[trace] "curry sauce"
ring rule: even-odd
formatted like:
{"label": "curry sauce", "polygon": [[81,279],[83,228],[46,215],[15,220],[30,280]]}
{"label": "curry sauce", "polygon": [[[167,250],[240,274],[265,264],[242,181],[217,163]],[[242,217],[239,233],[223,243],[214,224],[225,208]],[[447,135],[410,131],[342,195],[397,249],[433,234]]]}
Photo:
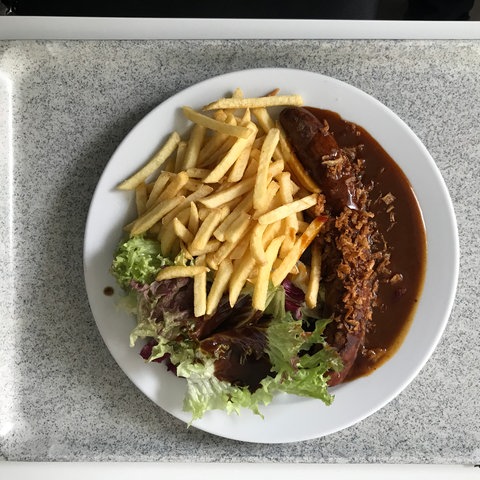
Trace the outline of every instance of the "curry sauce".
{"label": "curry sauce", "polygon": [[393,355],[402,342],[412,321],[422,288],[427,254],[425,228],[420,208],[410,183],[401,169],[384,149],[364,128],[344,120],[335,112],[313,108],[306,108],[320,120],[327,122],[330,131],[341,148],[358,148],[365,163],[362,184],[370,186],[370,204],[369,209],[373,214],[378,229],[388,247],[390,258],[389,268],[392,273],[388,281],[380,282],[372,318],[367,328],[364,344],[345,380],[350,380],[370,373]]}

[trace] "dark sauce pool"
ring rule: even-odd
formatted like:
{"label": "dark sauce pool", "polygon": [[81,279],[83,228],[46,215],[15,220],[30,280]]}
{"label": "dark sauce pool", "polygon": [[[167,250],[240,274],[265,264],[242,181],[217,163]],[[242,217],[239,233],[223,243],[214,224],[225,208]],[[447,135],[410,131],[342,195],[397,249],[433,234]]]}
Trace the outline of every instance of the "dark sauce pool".
{"label": "dark sauce pool", "polygon": [[113,287],[109,286],[106,286],[103,291],[104,295],[108,296],[112,296],[114,294],[114,290]]}
{"label": "dark sauce pool", "polygon": [[[380,283],[378,295],[378,305],[373,312],[373,326],[367,331],[363,355],[359,354],[353,367],[349,373],[347,381],[370,373],[392,356],[401,344],[411,323],[422,290],[427,253],[425,229],[421,212],[418,203],[408,179],[398,165],[369,133],[361,127],[344,120],[335,112],[313,108],[307,108],[322,121],[326,120],[339,146],[344,148],[364,146],[360,157],[365,159],[366,170],[363,179],[364,186],[373,183],[373,188],[370,194],[372,201],[370,211],[375,214],[375,222],[390,248],[391,256],[390,268],[393,274],[401,274],[402,280],[395,283]],[[394,195],[393,210],[394,222],[385,202],[380,199],[388,194]]]}

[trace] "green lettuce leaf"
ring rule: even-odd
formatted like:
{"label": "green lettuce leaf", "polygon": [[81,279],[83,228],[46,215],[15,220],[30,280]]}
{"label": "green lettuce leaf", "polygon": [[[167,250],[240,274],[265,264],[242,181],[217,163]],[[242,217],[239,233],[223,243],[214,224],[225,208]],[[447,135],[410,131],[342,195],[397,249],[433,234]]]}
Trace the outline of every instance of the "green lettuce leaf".
{"label": "green lettuce leaf", "polygon": [[187,362],[181,363],[177,368],[177,375],[187,378],[187,392],[185,397],[183,406],[184,410],[192,413],[192,421],[201,418],[206,411],[217,409],[224,410],[229,414],[234,413],[240,414],[241,408],[251,409],[256,414],[261,415],[259,408],[260,404],[267,405],[272,400],[272,393],[265,389],[259,388],[253,393],[246,387],[239,387],[218,379],[214,374],[214,360],[209,357],[200,362],[191,363]]}
{"label": "green lettuce leaf", "polygon": [[118,282],[123,288],[127,288],[132,280],[142,283],[147,284],[151,283],[160,269],[165,266],[173,265],[173,261],[161,255],[161,246],[158,241],[147,239],[141,236],[134,236],[119,245],[115,254],[111,269],[112,273]]}
{"label": "green lettuce leaf", "polygon": [[285,312],[282,289],[278,289],[274,296],[267,310],[275,309],[277,314],[267,330],[267,350],[272,366],[272,371],[276,372],[274,379],[265,379],[265,386],[270,389],[275,388],[280,391],[287,393],[316,398],[321,400],[328,405],[333,401],[333,397],[328,391],[329,371],[340,371],[343,366],[340,358],[336,352],[326,344],[322,336],[325,326],[329,323],[330,319],[316,319],[313,332],[303,331],[302,320],[295,320],[289,312]]}

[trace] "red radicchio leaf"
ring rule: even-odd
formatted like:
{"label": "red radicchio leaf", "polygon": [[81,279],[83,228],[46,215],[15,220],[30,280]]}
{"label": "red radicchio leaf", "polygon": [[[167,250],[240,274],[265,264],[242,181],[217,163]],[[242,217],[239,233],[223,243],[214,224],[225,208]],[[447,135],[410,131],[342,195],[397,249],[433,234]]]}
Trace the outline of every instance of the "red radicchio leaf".
{"label": "red radicchio leaf", "polygon": [[288,280],[283,280],[282,285],[285,291],[285,310],[291,312],[295,319],[300,319],[302,315],[301,309],[305,300],[305,295],[303,291],[299,288],[295,286],[292,282]]}
{"label": "red radicchio leaf", "polygon": [[[143,346],[140,352],[140,356],[147,361],[151,356],[153,347],[159,343],[152,339]],[[160,363],[164,362],[167,367],[167,370],[172,372],[176,375],[176,367],[170,360],[170,354],[167,353],[164,355],[152,361],[155,362]]]}

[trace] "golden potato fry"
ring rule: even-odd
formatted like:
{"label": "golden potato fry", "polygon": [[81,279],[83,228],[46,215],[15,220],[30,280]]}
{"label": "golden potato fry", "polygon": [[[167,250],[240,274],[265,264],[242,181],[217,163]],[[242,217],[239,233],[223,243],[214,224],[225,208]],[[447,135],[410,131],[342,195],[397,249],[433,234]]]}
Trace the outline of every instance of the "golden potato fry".
{"label": "golden potato fry", "polygon": [[257,135],[257,136],[253,144],[252,149],[258,150],[259,154],[260,152],[260,151],[264,142],[265,142],[266,134],[264,135]]}
{"label": "golden potato fry", "polygon": [[202,250],[206,245],[215,230],[221,221],[224,214],[221,209],[213,209],[205,219],[199,227],[197,232],[193,240],[189,246],[189,249],[193,255],[192,250]]}
{"label": "golden potato fry", "polygon": [[[194,282],[194,317],[200,317],[206,314],[206,310],[207,288],[207,271],[205,270],[193,276]],[[196,266],[205,266],[205,255],[199,255],[196,260]]]}
{"label": "golden potato fry", "polygon": [[[266,108],[259,108],[257,109],[253,109],[253,112],[260,126],[265,133],[272,129],[276,127],[275,122],[272,118],[268,112]],[[277,144],[273,153],[272,156],[274,160],[283,160],[283,155],[281,151],[280,146]]]}
{"label": "golden potato fry", "polygon": [[257,127],[252,123],[247,126],[250,131],[250,136],[246,138],[238,138],[228,152],[204,180],[205,183],[218,183],[236,161],[252,139],[256,135]]}
{"label": "golden potato fry", "polygon": [[249,130],[245,127],[237,125],[231,125],[228,123],[219,121],[206,115],[204,115],[196,111],[189,107],[185,106],[182,109],[185,116],[190,120],[195,123],[212,130],[221,132],[231,136],[246,138],[249,136]]}
{"label": "golden potato fry", "polygon": [[290,204],[293,200],[293,195],[292,188],[293,190],[293,185],[291,181],[291,176],[289,172],[282,172],[276,178],[278,182],[280,189],[279,194],[281,200],[283,204]]}
{"label": "golden potato fry", "polygon": [[252,146],[252,148],[250,151],[250,156],[248,160],[247,165],[243,174],[243,178],[248,178],[252,177],[257,174],[258,166],[258,162],[260,151],[258,150],[254,150]]}
{"label": "golden potato fry", "polygon": [[273,223],[277,221],[285,218],[292,214],[305,210],[313,206],[317,203],[317,194],[311,194],[311,195],[281,206],[270,211],[262,215],[258,218],[258,222],[262,224],[266,224]]}
{"label": "golden potato fry", "polygon": [[309,269],[303,262],[299,260],[296,264],[296,269],[297,271],[294,276],[292,273],[291,279],[292,283],[305,292],[307,291],[310,273],[309,274]]}
{"label": "golden potato fry", "polygon": [[147,187],[145,183],[141,183],[136,187],[135,192],[135,199],[136,203],[137,215],[141,215],[146,211],[147,207],[146,208],[147,202]]}
{"label": "golden potato fry", "polygon": [[165,187],[172,177],[174,175],[170,172],[161,172],[154,183],[153,187],[151,191],[147,200],[146,207],[148,209],[154,204],[155,204],[157,199],[162,192]]}
{"label": "golden potato fry", "polygon": [[218,121],[222,122],[226,122],[227,120],[227,113],[223,110],[216,110],[213,114],[213,118]]}
{"label": "golden potato fry", "polygon": [[244,98],[244,94],[242,89],[238,87],[236,87],[232,95],[232,98]]}
{"label": "golden potato fry", "polygon": [[255,178],[248,178],[236,183],[235,183],[224,190],[220,192],[213,193],[210,195],[199,200],[199,202],[208,208],[216,208],[223,205],[228,202],[250,191],[255,183]]}
{"label": "golden potato fry", "polygon": [[159,202],[167,199],[174,198],[187,183],[189,181],[189,177],[185,171],[182,171],[172,177],[168,185],[158,197],[157,202]]}
{"label": "golden potato fry", "polygon": [[195,202],[190,202],[190,211],[188,223],[188,230],[194,235],[196,235],[199,225],[199,223],[198,210],[196,205]]}
{"label": "golden potato fry", "polygon": [[267,192],[269,168],[273,152],[279,140],[279,129],[271,129],[268,133],[262,146],[259,163],[257,174],[255,180],[253,199],[253,205],[256,210],[262,209],[263,204],[264,206]]}
{"label": "golden potato fry", "polygon": [[[213,131],[209,130],[208,132],[209,134],[200,152],[199,157],[198,163],[200,164],[220,149],[227,139],[231,139],[231,135],[217,131]],[[237,124],[235,119],[233,115],[225,113],[222,109],[214,112],[214,118],[219,121],[233,126]],[[220,117],[219,113],[223,114]]]}
{"label": "golden potato fry", "polygon": [[285,233],[285,238],[280,249],[279,256],[283,259],[289,252],[292,249],[295,242],[298,229],[298,223],[295,215],[293,214],[288,216],[288,217],[284,219],[284,226],[283,230]]}
{"label": "golden potato fry", "polygon": [[[300,188],[293,180],[290,181],[291,185],[292,195],[295,196],[299,192]],[[309,193],[307,190],[307,194]]]}
{"label": "golden potato fry", "polygon": [[180,142],[180,137],[177,132],[173,132],[169,137],[166,142],[153,156],[144,167],[139,170],[133,175],[118,185],[117,189],[124,190],[134,190],[139,184],[143,182],[160,167],[175,150]]}
{"label": "golden potato fry", "polygon": [[[177,214],[175,218],[184,226],[185,226],[185,228],[188,223],[190,213],[190,209],[189,207],[185,207],[179,212]],[[172,227],[173,229],[173,222],[174,218],[171,222],[167,224],[160,224],[166,228],[168,227]]]}
{"label": "golden potato fry", "polygon": [[245,236],[240,239],[240,240],[231,251],[229,255],[230,259],[232,260],[236,260],[242,258],[242,257],[245,253],[249,247],[249,243],[250,239],[249,233],[252,229],[251,225]]}
{"label": "golden potato fry", "polygon": [[259,124],[263,131],[266,133],[271,129],[276,127],[275,122],[270,115],[265,107],[257,108],[252,109],[252,114],[256,117]]}
{"label": "golden potato fry", "polygon": [[207,169],[198,168],[194,167],[195,168],[187,168],[186,172],[190,179],[203,179],[207,177],[211,172],[211,170]]}
{"label": "golden potato fry", "polygon": [[168,226],[159,224],[161,225],[157,238],[160,243],[162,255],[166,257],[172,257],[176,256],[177,252],[177,247],[180,248],[179,240],[173,228],[169,224]]}
{"label": "golden potato fry", "polygon": [[176,216],[172,221],[174,233],[186,244],[188,244],[193,241],[194,236]]}
{"label": "golden potato fry", "polygon": [[287,167],[291,172],[299,183],[310,192],[315,193],[320,193],[320,188],[305,169],[292,149],[286,138],[285,133],[280,129],[281,133],[279,142],[283,157]]}
{"label": "golden potato fry", "polygon": [[193,249],[189,246],[187,244],[187,247],[192,256],[198,256],[204,254],[208,254],[214,252],[216,252],[219,248],[221,244],[222,243],[215,239],[211,240],[209,240],[205,246],[203,248],[199,249]]}
{"label": "golden potato fry", "polygon": [[236,244],[231,242],[221,242],[217,250],[208,254],[206,260],[209,267],[213,270],[218,270],[219,264],[228,257],[230,258],[231,251],[235,248]]}
{"label": "golden potato fry", "polygon": [[284,171],[284,167],[285,165],[283,160],[276,160],[270,164],[268,174],[268,182],[269,182],[278,175],[282,173]]}
{"label": "golden potato fry", "polygon": [[199,167],[204,168],[209,168],[213,169],[218,162],[223,158],[234,145],[238,138],[236,137],[229,136],[217,150],[200,162],[198,164]]}
{"label": "golden potato fry", "polygon": [[321,274],[321,254],[320,247],[318,242],[313,242],[311,249],[311,260],[308,284],[305,296],[306,305],[310,308],[314,308],[317,303],[320,284]]}
{"label": "golden potato fry", "polygon": [[243,126],[247,126],[247,124],[251,123],[251,113],[249,108],[245,109],[244,113],[241,119],[240,120],[239,124]]}
{"label": "golden potato fry", "polygon": [[203,143],[206,131],[206,127],[199,124],[194,124],[183,158],[183,163],[182,170],[187,170],[185,169],[196,167],[198,160],[199,153]]}
{"label": "golden potato fry", "polygon": [[162,218],[162,223],[165,224],[171,222],[176,215],[182,210],[187,207],[189,207],[191,202],[196,202],[201,198],[208,195],[213,191],[212,187],[206,185],[202,185],[197,191],[193,192],[182,200],[173,210]]}
{"label": "golden potato fry", "polygon": [[185,194],[185,192],[191,192],[195,191],[203,185],[203,182],[200,180],[189,178],[189,179],[182,189],[183,188],[182,194]]}
{"label": "golden potato fry", "polygon": [[228,286],[229,281],[233,270],[233,266],[230,260],[226,259],[220,264],[218,269],[215,275],[214,279],[207,297],[207,303],[206,314],[211,315],[215,312],[218,306],[219,302],[221,298]]}
{"label": "golden potato fry", "polygon": [[194,260],[193,256],[190,253],[187,248],[185,244],[182,240],[179,240],[180,250],[187,261],[188,260]]}
{"label": "golden potato fry", "polygon": [[248,108],[256,108],[278,106],[285,106],[289,105],[294,106],[299,106],[303,105],[303,98],[299,95],[279,95],[275,96],[269,96],[249,98],[222,98],[203,107],[204,111],[227,108],[229,109]]}
{"label": "golden potato fry", "polygon": [[254,219],[257,219],[266,212],[273,209],[277,207],[276,195],[279,189],[279,185],[274,181],[270,181],[270,182],[267,188],[266,194],[264,200],[264,204],[260,205],[256,210],[253,216]]}
{"label": "golden potato fry", "polygon": [[280,90],[278,87],[265,94],[265,96],[272,96],[277,95],[280,91]]}
{"label": "golden potato fry", "polygon": [[239,156],[233,165],[227,179],[228,182],[238,182],[243,178],[249,162],[252,147],[255,137],[253,134],[247,141],[247,143],[244,149]]}
{"label": "golden potato fry", "polygon": [[271,279],[274,286],[279,285],[285,278],[306,249],[318,234],[327,219],[326,217],[316,217],[309,225],[303,234],[298,238],[293,247],[288,254],[282,261],[279,267],[272,272]]}
{"label": "golden potato fry", "polygon": [[145,232],[156,223],[161,220],[164,216],[181,204],[185,197],[179,196],[174,198],[165,200],[159,203],[154,207],[146,212],[136,220],[132,227],[131,232],[132,236],[138,235]]}
{"label": "golden potato fry", "polygon": [[204,221],[211,211],[209,208],[201,206],[202,207],[198,208],[198,215],[200,222]]}
{"label": "golden potato fry", "polygon": [[209,256],[210,264],[212,268],[217,269],[219,264],[228,257],[231,261],[242,257],[245,251],[248,246],[251,232],[253,227],[250,223],[248,227],[241,237],[237,239],[233,242],[225,241],[221,244],[216,252],[214,252]]}
{"label": "golden potato fry", "polygon": [[202,165],[216,152],[221,148],[230,137],[226,134],[215,132],[205,143],[199,153],[198,160],[198,165]]}
{"label": "golden potato fry", "polygon": [[235,206],[231,212],[222,222],[217,228],[214,232],[214,236],[221,241],[225,241],[225,235],[227,231],[230,226],[236,219],[236,218],[244,213],[248,213],[252,209],[253,203],[253,194],[250,192],[243,196],[242,200]]}
{"label": "golden potato fry", "polygon": [[171,170],[175,173],[182,171],[184,163],[184,159],[187,147],[187,142],[185,141],[181,141],[178,146],[176,155],[175,160],[175,166],[173,170]]}
{"label": "golden potato fry", "polygon": [[[295,242],[296,234],[298,230],[298,221],[295,213],[293,213],[284,218],[284,226],[285,238],[280,249],[279,257],[283,258],[287,255]],[[279,197],[282,204],[290,204],[293,200],[294,185],[291,180],[291,176],[289,172],[284,172],[277,176],[277,180],[279,184]]]}
{"label": "golden potato fry", "polygon": [[235,261],[233,265],[233,272],[230,278],[229,287],[229,300],[230,306],[234,306],[250,274],[250,273],[255,265],[255,259],[251,256],[249,251],[247,250],[241,259]]}
{"label": "golden potato fry", "polygon": [[[291,276],[295,276],[299,274],[299,270],[297,265],[294,265],[290,271],[289,273]],[[282,258],[278,258],[275,262],[274,264],[274,268],[277,268],[281,263]]]}
{"label": "golden potato fry", "polygon": [[282,230],[283,225],[281,221],[276,222],[268,225],[263,235],[263,240],[262,238],[263,246],[264,250],[265,250],[272,240],[274,238],[279,235],[279,234]]}
{"label": "golden potato fry", "polygon": [[193,266],[171,266],[163,267],[157,275],[156,280],[159,281],[176,278],[189,277],[193,277],[199,274],[208,272],[210,270],[205,266],[200,266],[197,265]]}
{"label": "golden potato fry", "polygon": [[242,212],[230,225],[229,229],[225,232],[225,241],[235,243],[241,238],[248,228],[250,224],[251,216],[244,212]]}
{"label": "golden potato fry", "polygon": [[272,240],[266,251],[266,262],[258,268],[257,277],[254,283],[254,290],[252,298],[252,306],[257,310],[263,311],[265,308],[270,277],[271,270],[274,262],[277,257],[279,249],[284,239],[282,235]]}
{"label": "golden potato fry", "polygon": [[250,251],[253,257],[257,263],[261,265],[265,264],[267,260],[265,251],[263,245],[263,235],[267,227],[266,223],[262,225],[263,224],[256,223],[253,229],[252,234],[250,238]]}

